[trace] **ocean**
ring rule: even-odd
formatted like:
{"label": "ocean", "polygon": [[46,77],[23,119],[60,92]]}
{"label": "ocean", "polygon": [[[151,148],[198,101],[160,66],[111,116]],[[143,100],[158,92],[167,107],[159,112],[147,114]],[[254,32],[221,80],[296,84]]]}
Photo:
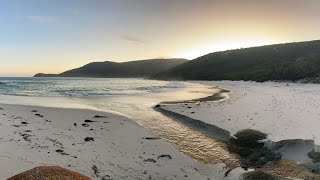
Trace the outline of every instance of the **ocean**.
{"label": "ocean", "polygon": [[130,95],[154,93],[158,93],[175,89],[184,88],[185,86],[184,82],[172,81],[163,81],[140,79],[118,78],[33,78],[29,77],[15,78],[17,77],[6,78],[2,77],[0,80],[3,84],[0,84],[0,95],[22,96],[45,97],[84,97],[107,96],[113,96]]}

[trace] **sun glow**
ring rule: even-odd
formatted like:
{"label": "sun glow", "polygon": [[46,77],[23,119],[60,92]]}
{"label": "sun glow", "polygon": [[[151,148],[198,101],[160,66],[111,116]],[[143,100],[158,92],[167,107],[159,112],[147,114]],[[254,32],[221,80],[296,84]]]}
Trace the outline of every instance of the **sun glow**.
{"label": "sun glow", "polygon": [[274,42],[273,40],[269,40],[251,39],[232,39],[225,41],[217,41],[213,43],[208,43],[205,45],[200,45],[187,51],[177,52],[179,53],[174,54],[174,57],[179,58],[194,59],[201,56],[214,52],[222,51],[227,50],[244,48],[251,47],[267,45],[273,44]]}

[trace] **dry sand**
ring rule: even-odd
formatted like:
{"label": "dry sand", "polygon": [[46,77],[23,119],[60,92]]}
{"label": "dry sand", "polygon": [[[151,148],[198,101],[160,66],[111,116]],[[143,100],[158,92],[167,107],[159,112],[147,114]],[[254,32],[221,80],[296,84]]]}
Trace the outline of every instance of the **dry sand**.
{"label": "dry sand", "polygon": [[285,140],[299,139],[312,141],[292,141],[290,146],[295,146],[284,150],[283,157],[291,160],[295,160],[301,162],[308,162],[312,160],[306,154],[314,147],[313,140],[317,146],[320,144],[320,133],[319,129],[320,125],[320,85],[316,84],[281,83],[271,82],[266,83],[244,82],[238,81],[234,82],[230,81],[212,81],[210,82],[198,82],[209,85],[218,86],[221,88],[231,90],[231,92],[226,94],[228,98],[215,102],[188,103],[165,105],[162,106],[163,109],[187,116],[200,121],[217,126],[228,131],[233,135],[240,130],[249,128],[261,131],[268,134],[268,139],[274,142]]}
{"label": "dry sand", "polygon": [[[56,165],[70,169],[91,177],[93,179],[200,179],[223,179],[224,174],[227,170],[223,164],[211,165],[206,165],[196,161],[185,155],[163,140],[158,138],[152,133],[138,125],[130,119],[121,116],[97,111],[78,109],[69,109],[16,105],[10,105],[0,104],[0,162],[1,166],[0,173],[0,179],[4,179],[37,166],[46,165]],[[231,172],[227,179],[235,179],[241,170],[238,169]],[[94,118],[95,115],[104,116],[106,117]],[[86,121],[84,120],[90,120],[95,122]],[[91,141],[91,136],[94,141]]]}

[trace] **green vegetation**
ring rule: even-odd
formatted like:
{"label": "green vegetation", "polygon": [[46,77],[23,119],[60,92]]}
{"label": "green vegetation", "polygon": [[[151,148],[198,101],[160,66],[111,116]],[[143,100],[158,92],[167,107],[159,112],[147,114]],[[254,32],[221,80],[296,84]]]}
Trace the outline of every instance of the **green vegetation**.
{"label": "green vegetation", "polygon": [[316,41],[293,43],[281,44],[250,48],[231,50],[213,53],[200,57],[163,72],[158,73],[152,76],[152,78],[159,79],[195,80],[251,80],[261,82],[271,80],[285,80],[294,81],[302,79],[312,79],[320,76],[320,40]]}
{"label": "green vegetation", "polygon": [[130,77],[141,77],[148,78],[151,74],[167,70],[171,68],[181,64],[188,60],[182,59],[150,59],[148,60],[144,60],[127,62],[119,63],[107,61],[103,62],[93,62],[86,65],[82,67],[74,69],[64,72],[60,74],[44,74],[40,73],[35,75],[35,77],[111,77],[109,78],[117,77],[121,78]]}

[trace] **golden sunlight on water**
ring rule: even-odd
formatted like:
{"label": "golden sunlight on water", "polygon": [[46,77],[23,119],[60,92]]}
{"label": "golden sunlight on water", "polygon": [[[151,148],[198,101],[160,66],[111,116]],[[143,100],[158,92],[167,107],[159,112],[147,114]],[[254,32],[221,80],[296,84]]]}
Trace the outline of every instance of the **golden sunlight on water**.
{"label": "golden sunlight on water", "polygon": [[176,148],[180,151],[193,158],[201,162],[210,164],[225,163],[228,167],[233,168],[240,166],[240,159],[237,155],[230,153],[227,149],[226,145],[223,141],[219,140],[209,137],[201,131],[194,129],[184,124],[183,122],[177,121],[166,116],[161,113],[156,111],[151,107],[139,104],[115,103],[106,102],[106,101],[102,104],[99,103],[99,109],[106,109],[118,112],[125,115],[130,118],[134,120],[139,124],[144,127],[150,130],[157,135],[166,141],[170,143]]}
{"label": "golden sunlight on water", "polygon": [[161,137],[172,144],[178,149],[182,152],[201,162],[213,164],[220,163],[224,163],[231,167],[235,167],[239,165],[240,161],[237,156],[228,152],[227,148],[225,144],[219,140],[214,139],[209,137],[204,134],[189,127],[185,125],[180,122],[175,121],[165,116],[158,112],[154,112],[154,110],[145,110],[139,109],[139,111],[135,111],[131,116],[141,125],[145,127]]}

